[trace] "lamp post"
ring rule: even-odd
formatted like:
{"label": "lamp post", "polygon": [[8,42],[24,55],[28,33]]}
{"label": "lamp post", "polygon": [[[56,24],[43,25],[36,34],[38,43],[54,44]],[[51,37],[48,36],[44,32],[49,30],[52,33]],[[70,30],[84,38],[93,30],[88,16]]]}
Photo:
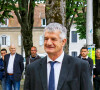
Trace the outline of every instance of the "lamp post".
{"label": "lamp post", "polygon": [[86,44],[89,45],[93,45],[93,0],[87,0],[87,10],[86,23]]}
{"label": "lamp post", "polygon": [[93,0],[87,0],[87,10],[86,23],[86,44],[88,48],[89,52],[89,58],[90,56],[93,60],[93,65],[95,69],[95,44],[93,44]]}

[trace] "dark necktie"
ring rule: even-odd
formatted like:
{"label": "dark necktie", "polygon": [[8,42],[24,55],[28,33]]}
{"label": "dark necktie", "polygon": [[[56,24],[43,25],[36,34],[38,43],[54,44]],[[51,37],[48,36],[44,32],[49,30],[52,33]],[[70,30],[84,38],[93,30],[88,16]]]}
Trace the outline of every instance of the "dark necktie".
{"label": "dark necktie", "polygon": [[54,71],[54,65],[56,62],[57,61],[53,62],[50,62],[51,68],[50,74],[49,77],[49,89],[47,90],[55,90],[55,84]]}
{"label": "dark necktie", "polygon": [[86,60],[86,58],[81,58],[84,60]]}

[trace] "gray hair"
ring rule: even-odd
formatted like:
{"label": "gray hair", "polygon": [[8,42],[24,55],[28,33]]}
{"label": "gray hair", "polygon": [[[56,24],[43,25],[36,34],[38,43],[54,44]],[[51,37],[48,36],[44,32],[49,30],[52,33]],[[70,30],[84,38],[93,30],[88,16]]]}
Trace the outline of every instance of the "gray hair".
{"label": "gray hair", "polygon": [[97,47],[96,52],[99,50],[100,50],[100,48],[98,48]]}
{"label": "gray hair", "polygon": [[44,32],[44,34],[47,29],[49,33],[50,32],[53,32],[57,30],[61,32],[60,36],[61,40],[65,39],[67,35],[67,31],[66,27],[65,27],[62,25],[58,23],[51,23],[49,24],[45,27]]}

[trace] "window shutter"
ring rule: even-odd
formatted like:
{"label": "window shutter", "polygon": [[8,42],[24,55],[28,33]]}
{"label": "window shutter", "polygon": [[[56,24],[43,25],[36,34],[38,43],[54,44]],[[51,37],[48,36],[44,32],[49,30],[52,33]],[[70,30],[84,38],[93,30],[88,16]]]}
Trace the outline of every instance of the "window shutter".
{"label": "window shutter", "polygon": [[18,46],[21,46],[21,35],[18,35]]}
{"label": "window shutter", "polygon": [[44,42],[43,35],[40,36],[39,45],[42,46]]}
{"label": "window shutter", "polygon": [[6,39],[7,46],[10,46],[10,36],[7,36],[7,41]]}

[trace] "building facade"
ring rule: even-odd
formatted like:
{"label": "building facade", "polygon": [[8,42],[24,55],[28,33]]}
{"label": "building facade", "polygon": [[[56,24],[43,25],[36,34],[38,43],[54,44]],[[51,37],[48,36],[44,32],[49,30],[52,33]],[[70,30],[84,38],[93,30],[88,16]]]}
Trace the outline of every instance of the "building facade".
{"label": "building facade", "polygon": [[76,57],[80,54],[80,49],[84,46],[86,45],[86,39],[81,39],[83,40],[79,39],[79,37],[78,33],[75,32],[77,31],[75,27],[76,27],[76,25],[72,25],[71,27],[70,34],[69,47],[69,55]]}

